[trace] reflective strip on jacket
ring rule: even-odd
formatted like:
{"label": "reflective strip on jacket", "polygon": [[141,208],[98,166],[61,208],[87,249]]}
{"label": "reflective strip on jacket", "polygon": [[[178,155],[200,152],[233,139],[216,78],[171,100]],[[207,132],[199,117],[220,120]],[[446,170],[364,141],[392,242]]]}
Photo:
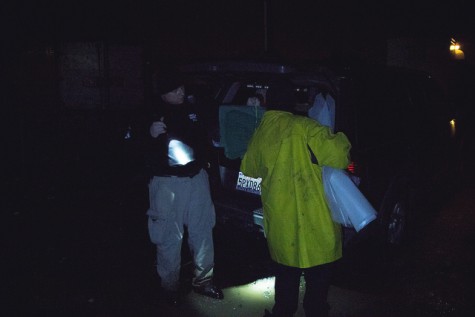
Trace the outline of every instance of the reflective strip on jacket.
{"label": "reflective strip on jacket", "polygon": [[[281,264],[294,267],[306,268],[331,262],[338,260],[342,255],[341,226],[332,221],[331,215],[325,199],[321,173],[323,165],[344,169],[349,165],[350,142],[343,133],[332,134],[330,129],[309,118],[281,111],[270,110],[265,113],[259,126],[253,135],[241,164],[241,171],[246,175],[253,177],[262,177],[261,197],[263,205],[265,230],[270,254],[273,260]],[[319,164],[312,164],[308,147],[309,145],[317,159]]]}

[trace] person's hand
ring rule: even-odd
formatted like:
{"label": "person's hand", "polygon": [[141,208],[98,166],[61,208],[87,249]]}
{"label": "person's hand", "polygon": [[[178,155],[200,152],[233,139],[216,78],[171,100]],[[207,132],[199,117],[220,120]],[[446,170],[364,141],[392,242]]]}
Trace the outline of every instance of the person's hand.
{"label": "person's hand", "polygon": [[164,133],[166,133],[166,129],[167,127],[165,123],[163,122],[164,118],[162,117],[161,116],[160,121],[156,121],[152,123],[152,124],[150,127],[150,134],[153,138],[157,138],[160,135]]}

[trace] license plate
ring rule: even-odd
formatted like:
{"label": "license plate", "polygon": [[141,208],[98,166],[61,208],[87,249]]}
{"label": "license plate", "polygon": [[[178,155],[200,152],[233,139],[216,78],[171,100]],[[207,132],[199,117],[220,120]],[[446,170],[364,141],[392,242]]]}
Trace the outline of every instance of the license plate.
{"label": "license plate", "polygon": [[239,190],[252,193],[254,194],[261,195],[261,186],[262,178],[253,178],[245,175],[241,172],[240,171],[237,179],[236,188],[238,190]]}

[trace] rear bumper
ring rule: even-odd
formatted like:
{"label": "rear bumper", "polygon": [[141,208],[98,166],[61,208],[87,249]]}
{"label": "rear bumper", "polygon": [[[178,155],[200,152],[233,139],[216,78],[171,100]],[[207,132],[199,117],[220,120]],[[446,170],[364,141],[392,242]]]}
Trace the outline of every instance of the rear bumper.
{"label": "rear bumper", "polygon": [[236,191],[231,191],[215,190],[213,193],[213,198],[216,209],[216,217],[218,222],[223,223],[229,223],[245,231],[256,232],[263,234],[263,217],[261,201],[259,196],[244,192]]}

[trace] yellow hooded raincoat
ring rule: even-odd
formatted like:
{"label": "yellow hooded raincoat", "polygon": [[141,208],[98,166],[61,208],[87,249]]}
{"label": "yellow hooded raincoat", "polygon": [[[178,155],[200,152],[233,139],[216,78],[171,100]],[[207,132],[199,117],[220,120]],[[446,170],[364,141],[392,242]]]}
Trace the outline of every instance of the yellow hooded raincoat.
{"label": "yellow hooded raincoat", "polygon": [[[241,170],[245,175],[257,178],[262,177],[261,197],[263,205],[265,229],[268,245],[272,259],[278,263],[293,267],[306,268],[335,261],[342,257],[341,226],[333,222],[324,194],[321,169],[323,165],[344,169],[349,165],[349,151],[351,146],[346,136],[342,133],[332,134],[330,129],[309,118],[292,114],[288,112],[270,110],[265,113],[259,126],[253,135],[241,164]],[[308,145],[317,158],[318,164],[312,164]]]}

